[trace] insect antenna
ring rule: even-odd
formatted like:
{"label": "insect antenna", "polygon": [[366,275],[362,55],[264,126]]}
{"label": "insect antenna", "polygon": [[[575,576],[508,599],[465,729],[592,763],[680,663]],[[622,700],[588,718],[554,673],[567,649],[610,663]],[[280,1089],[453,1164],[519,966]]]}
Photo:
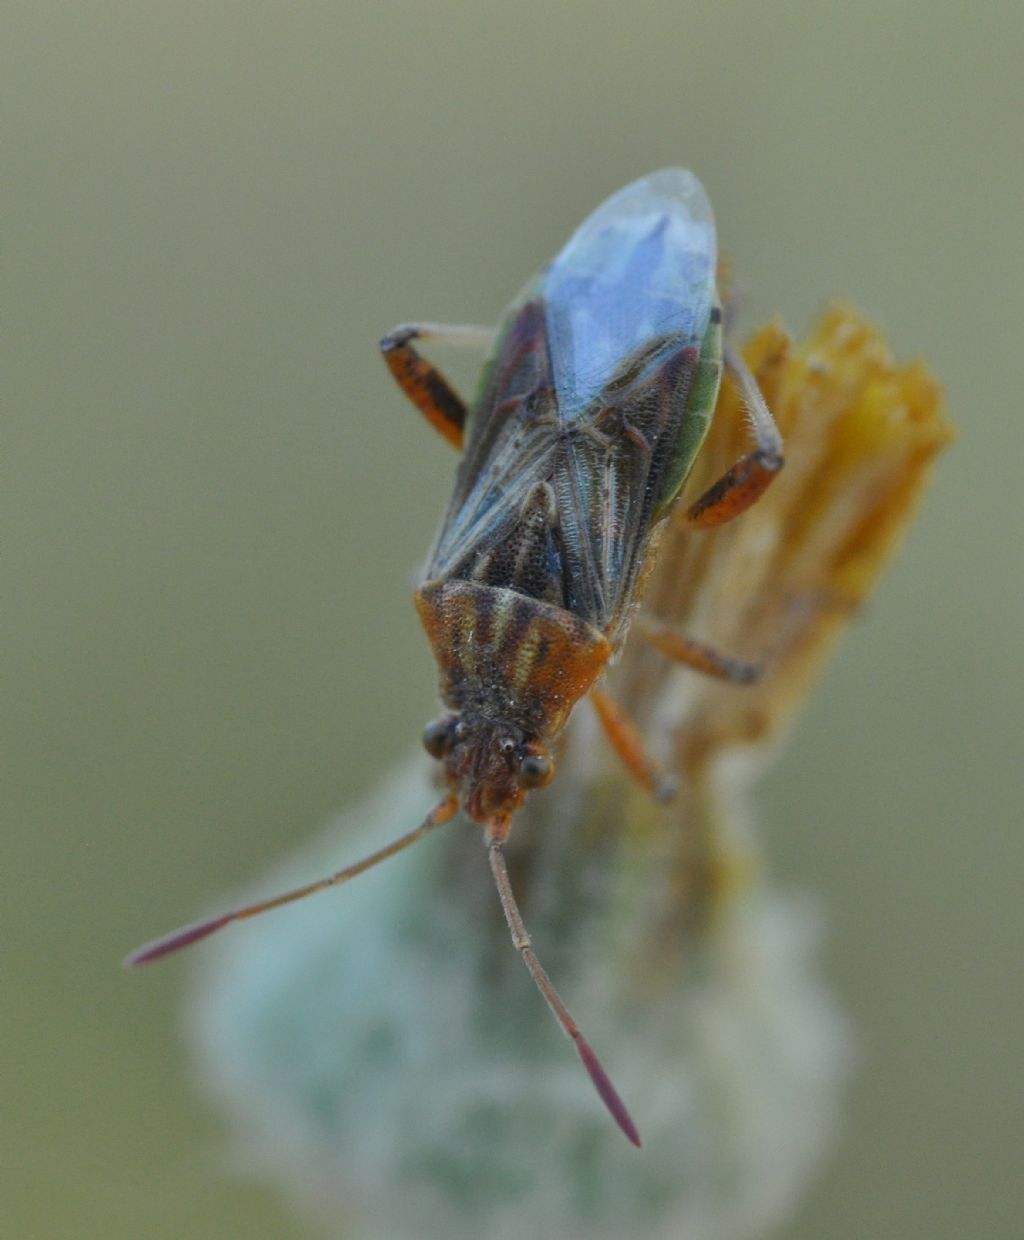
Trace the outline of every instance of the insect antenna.
{"label": "insect antenna", "polygon": [[327,888],[341,884],[410,846],[432,830],[450,821],[458,807],[457,797],[449,796],[435,806],[420,825],[383,848],[336,872],[301,887],[208,919],[192,923],[143,945],[130,954],[124,962],[127,968],[152,962],[200,940],[230,924],[298,900]]}
{"label": "insect antenna", "polygon": [[504,841],[507,835],[509,819],[497,819],[488,824],[488,856],[504,915],[514,943],[533,979],[563,1031],[573,1042],[584,1066],[598,1094],[619,1127],[628,1139],[639,1148],[642,1143],[635,1125],[626,1107],[608,1076],[535,955],[511,887],[504,852]]}

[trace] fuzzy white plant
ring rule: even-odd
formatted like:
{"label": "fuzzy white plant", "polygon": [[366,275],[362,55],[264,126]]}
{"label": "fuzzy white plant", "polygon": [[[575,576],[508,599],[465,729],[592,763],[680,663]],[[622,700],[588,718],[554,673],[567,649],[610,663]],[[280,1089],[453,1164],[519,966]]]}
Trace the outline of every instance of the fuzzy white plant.
{"label": "fuzzy white plant", "polygon": [[[239,1166],[280,1183],[325,1236],[379,1240],[550,1237],[739,1240],[769,1235],[788,1214],[833,1141],[850,1057],[848,1031],[817,965],[818,919],[806,901],[774,891],[756,863],[748,791],[838,633],[871,586],[908,517],[935,454],[949,437],[933,382],[919,365],[897,369],[878,335],[847,310],[834,309],[797,351],[777,327],[762,329],[746,353],[787,437],[787,468],[762,501],[735,526],[700,534],[674,525],[663,540],[644,600],[650,612],[746,657],[767,656],[770,671],[758,685],[740,690],[674,671],[632,644],[612,674],[616,690],[683,778],[680,797],[657,807],[614,769],[581,709],[568,734],[555,782],[518,815],[510,841],[509,868],[538,952],[624,1096],[645,1140],[642,1152],[630,1147],[609,1119],[508,941],[478,831],[458,821],[347,887],[233,929],[205,950],[187,1001],[191,1040],[204,1086],[228,1116]],[[384,843],[421,818],[432,797],[424,759],[392,772],[375,793],[259,887],[271,890],[335,868]],[[714,477],[737,453],[738,397],[727,387],[699,470]]]}

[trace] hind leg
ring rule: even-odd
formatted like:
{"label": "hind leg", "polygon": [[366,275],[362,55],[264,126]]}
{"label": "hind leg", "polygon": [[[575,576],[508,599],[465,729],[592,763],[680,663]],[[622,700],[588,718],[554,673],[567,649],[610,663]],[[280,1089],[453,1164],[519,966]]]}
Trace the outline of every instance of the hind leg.
{"label": "hind leg", "polygon": [[699,528],[713,527],[734,519],[759,499],[783,466],[783,445],[781,436],[754,377],[739,353],[726,343],[723,352],[723,361],[739,387],[743,397],[756,445],[755,450],[740,459],[689,508],[686,515],[690,523]]}

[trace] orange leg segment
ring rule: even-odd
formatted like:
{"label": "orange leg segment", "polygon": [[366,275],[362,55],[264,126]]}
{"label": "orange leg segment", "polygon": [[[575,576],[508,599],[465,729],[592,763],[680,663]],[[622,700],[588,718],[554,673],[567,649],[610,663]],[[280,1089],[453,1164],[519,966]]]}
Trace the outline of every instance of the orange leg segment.
{"label": "orange leg segment", "polygon": [[721,525],[741,515],[759,499],[781,468],[781,457],[773,461],[758,450],[742,458],[708,489],[687,511],[687,520],[699,529]]}
{"label": "orange leg segment", "polygon": [[610,696],[601,689],[593,688],[589,696],[607,739],[633,778],[643,787],[658,799],[664,801],[671,800],[677,790],[676,779],[667,773],[647,753],[640,735],[634,723]]}
{"label": "orange leg segment", "polygon": [[386,363],[399,387],[433,427],[456,449],[461,450],[463,429],[467,414],[466,406],[439,370],[419,355],[412,343],[422,335],[417,326],[398,327],[381,340],[380,348]]}
{"label": "orange leg segment", "polygon": [[783,466],[782,439],[755,379],[740,354],[727,344],[723,352],[723,361],[740,389],[757,445],[756,450],[743,457],[707,490],[687,511],[687,520],[698,528],[714,527],[729,521],[740,515],[759,499]]}
{"label": "orange leg segment", "polygon": [[435,341],[487,351],[494,342],[495,330],[486,327],[427,323],[416,323],[396,327],[380,341],[380,348],[389,369],[402,391],[442,436],[457,449],[461,450],[467,411],[466,404],[438,368],[420,356],[414,345],[414,341]]}
{"label": "orange leg segment", "polygon": [[670,659],[684,664],[694,670],[735,685],[746,685],[754,683],[760,679],[764,670],[761,664],[747,662],[722,654],[712,647],[666,625],[640,618],[634,623],[634,631]]}

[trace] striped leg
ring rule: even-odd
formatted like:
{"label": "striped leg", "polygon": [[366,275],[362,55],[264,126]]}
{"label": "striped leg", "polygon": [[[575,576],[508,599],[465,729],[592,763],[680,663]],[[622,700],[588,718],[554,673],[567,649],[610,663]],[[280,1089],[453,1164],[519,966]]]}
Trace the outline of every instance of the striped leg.
{"label": "striped leg", "polygon": [[439,433],[456,448],[461,450],[463,433],[467,413],[466,404],[439,370],[419,355],[413,341],[435,341],[484,349],[489,348],[494,338],[493,328],[419,323],[396,327],[381,340],[380,347],[384,359],[400,388]]}
{"label": "striped leg", "polygon": [[660,801],[670,801],[678,790],[677,780],[650,757],[634,723],[606,692],[594,687],[589,696],[607,739],[633,778]]}
{"label": "striped leg", "polygon": [[700,528],[717,526],[737,517],[758,500],[783,466],[783,446],[781,436],[754,377],[739,353],[726,343],[723,352],[723,361],[740,388],[756,443],[756,449],[739,460],[689,508],[686,515],[690,523]]}

